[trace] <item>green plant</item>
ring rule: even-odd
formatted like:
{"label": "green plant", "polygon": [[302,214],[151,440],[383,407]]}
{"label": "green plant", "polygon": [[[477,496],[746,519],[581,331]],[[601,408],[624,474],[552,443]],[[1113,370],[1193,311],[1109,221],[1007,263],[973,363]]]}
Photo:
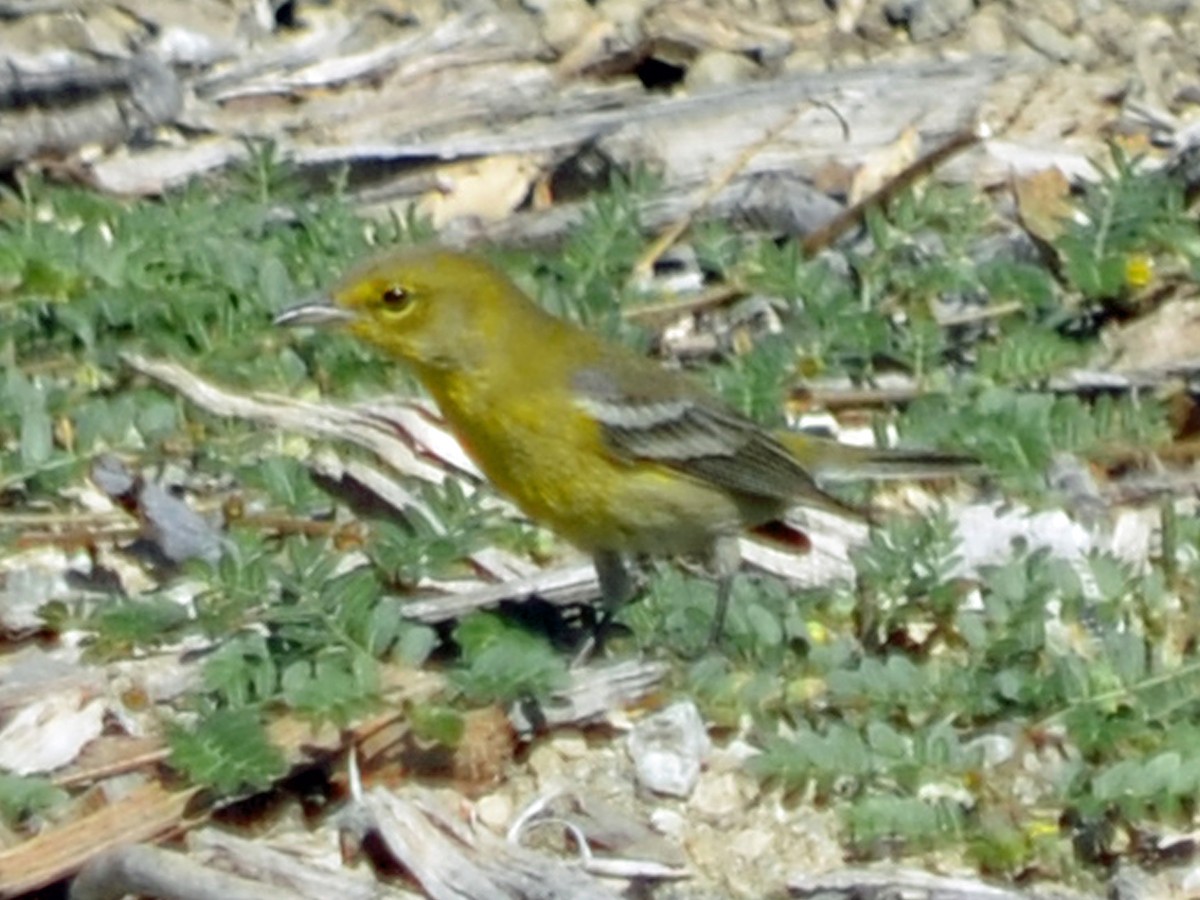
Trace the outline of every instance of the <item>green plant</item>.
{"label": "green plant", "polygon": [[453,682],[471,704],[506,703],[525,698],[545,699],[551,691],[565,686],[567,675],[566,660],[546,641],[492,613],[476,613],[464,619],[454,630],[454,639],[462,652],[462,665],[451,673]]}
{"label": "green plant", "polygon": [[1141,166],[1138,159],[1131,159],[1114,144],[1110,151],[1111,167],[1095,166],[1097,179],[1085,186],[1078,219],[1069,221],[1056,246],[1063,258],[1065,275],[1069,283],[1087,300],[1115,301],[1127,298],[1136,280],[1130,277],[1133,266],[1149,264],[1159,258],[1184,260],[1193,272],[1200,261],[1200,242],[1196,238],[1194,221],[1187,215],[1182,189],[1165,172]]}
{"label": "green plant", "polygon": [[284,773],[284,760],[280,751],[270,744],[263,729],[259,713],[254,708],[216,710],[192,728],[173,727],[168,734],[171,751],[170,762],[192,782],[226,795],[263,788]]}
{"label": "green plant", "polygon": [[67,799],[67,793],[48,779],[40,777],[22,776],[0,772],[0,817],[9,828],[17,828],[29,818],[51,810]]}

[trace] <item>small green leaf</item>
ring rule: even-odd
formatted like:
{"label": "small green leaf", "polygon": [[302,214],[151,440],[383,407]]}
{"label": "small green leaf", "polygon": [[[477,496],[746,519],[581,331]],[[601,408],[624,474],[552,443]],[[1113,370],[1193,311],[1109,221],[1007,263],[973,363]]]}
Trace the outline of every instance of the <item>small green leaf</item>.
{"label": "small green leaf", "polygon": [[23,776],[0,772],[0,817],[10,827],[16,827],[29,816],[38,814],[62,803],[68,799],[67,793],[48,779],[39,777]]}
{"label": "small green leaf", "polygon": [[97,632],[97,648],[102,655],[137,647],[156,646],[171,639],[177,630],[190,620],[187,607],[168,597],[152,596],[141,599],[114,599],[101,606],[92,620]]}
{"label": "small green leaf", "polygon": [[170,763],[193,783],[213,789],[223,795],[266,788],[285,771],[285,762],[281,751],[270,743],[257,711],[253,707],[234,710],[219,710],[206,717],[193,728],[173,727],[167,733],[171,750]]}
{"label": "small green leaf", "polygon": [[411,622],[405,622],[399,632],[399,637],[393,651],[397,659],[411,666],[419,666],[425,662],[438,644],[438,636],[436,630],[429,626]]}
{"label": "small green leaf", "polygon": [[415,736],[448,747],[457,746],[464,732],[464,720],[461,712],[451,707],[433,704],[435,705],[417,705],[412,708],[409,719]]}
{"label": "small green leaf", "polygon": [[274,697],[279,677],[265,638],[260,633],[252,632],[236,636],[227,641],[208,658],[204,667],[204,681],[207,688],[216,694],[223,706],[237,708],[267,700]]}
{"label": "small green leaf", "polygon": [[53,425],[50,415],[43,409],[29,409],[22,416],[21,423],[20,444],[21,460],[24,466],[31,468],[38,466],[48,460],[53,450]]}
{"label": "small green leaf", "polygon": [[296,662],[286,668],[281,677],[281,687],[283,700],[298,711],[343,725],[372,707],[378,695],[378,671],[375,661],[364,655],[335,649],[313,661],[305,659]]}
{"label": "small green leaf", "polygon": [[528,696],[542,697],[567,683],[566,661],[544,639],[527,632],[495,614],[483,613],[472,615],[463,620],[454,631],[454,639],[462,648],[463,668],[452,673],[452,680],[466,695],[471,702],[482,704],[495,702],[505,703]]}

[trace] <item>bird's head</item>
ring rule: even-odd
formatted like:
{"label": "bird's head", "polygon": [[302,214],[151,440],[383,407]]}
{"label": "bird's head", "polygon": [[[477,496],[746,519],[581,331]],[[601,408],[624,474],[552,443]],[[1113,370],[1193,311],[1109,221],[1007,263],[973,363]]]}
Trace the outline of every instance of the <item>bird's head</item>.
{"label": "bird's head", "polygon": [[480,256],[434,247],[419,247],[388,251],[353,268],[324,295],[283,311],[274,321],[279,325],[340,325],[359,338],[417,366],[435,370],[467,368],[496,343],[498,329],[510,327],[525,311],[538,309],[501,271]]}

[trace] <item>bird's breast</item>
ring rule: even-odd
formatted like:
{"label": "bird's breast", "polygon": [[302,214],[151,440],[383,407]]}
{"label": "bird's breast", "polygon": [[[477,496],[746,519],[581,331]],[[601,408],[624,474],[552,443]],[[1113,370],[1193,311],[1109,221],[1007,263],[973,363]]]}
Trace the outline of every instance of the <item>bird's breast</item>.
{"label": "bird's breast", "polygon": [[718,536],[732,533],[771,517],[775,510],[756,509],[754,504],[659,463],[616,458],[605,445],[601,425],[579,408],[566,391],[559,393],[549,385],[517,395],[489,396],[489,391],[449,379],[439,386],[428,385],[443,413],[471,457],[497,489],[515,502],[527,515],[589,552],[604,550],[668,555],[704,552]]}

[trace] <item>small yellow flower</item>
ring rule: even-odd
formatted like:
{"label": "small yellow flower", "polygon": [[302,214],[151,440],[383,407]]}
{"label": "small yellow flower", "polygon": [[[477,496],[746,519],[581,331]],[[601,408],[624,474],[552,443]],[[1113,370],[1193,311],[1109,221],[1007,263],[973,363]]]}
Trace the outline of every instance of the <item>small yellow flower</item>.
{"label": "small yellow flower", "polygon": [[822,623],[812,620],[806,621],[806,628],[809,640],[814,644],[823,645],[828,643],[830,639],[830,635],[828,630]]}
{"label": "small yellow flower", "polygon": [[1026,833],[1029,838],[1035,840],[1057,837],[1061,831],[1059,824],[1056,820],[1046,819],[1035,819],[1026,825]]}
{"label": "small yellow flower", "polygon": [[1154,261],[1148,254],[1131,254],[1125,260],[1125,282],[1130,288],[1137,289],[1145,288],[1152,282],[1154,274]]}

